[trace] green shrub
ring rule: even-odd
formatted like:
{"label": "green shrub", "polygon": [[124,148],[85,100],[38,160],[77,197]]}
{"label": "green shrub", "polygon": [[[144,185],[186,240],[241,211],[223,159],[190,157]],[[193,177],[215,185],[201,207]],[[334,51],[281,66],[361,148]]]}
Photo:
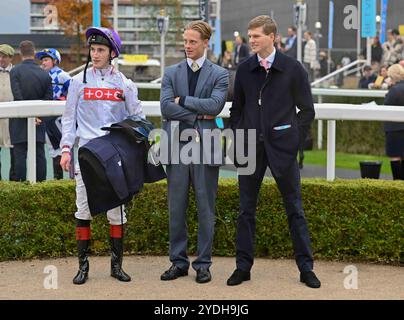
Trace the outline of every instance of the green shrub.
{"label": "green shrub", "polygon": [[[377,121],[336,121],[336,151],[339,152],[349,153],[366,154],[378,156],[385,155],[385,150],[384,146],[385,138],[383,127],[383,122]],[[329,97],[323,97],[323,103],[358,104],[359,109],[361,104],[362,104],[374,101],[379,105],[383,105],[383,98],[355,97]],[[312,129],[313,139],[315,147],[317,148],[317,120],[313,124]],[[327,128],[326,121],[324,121],[323,130],[323,146],[326,146],[327,137]]]}
{"label": "green shrub", "polygon": [[143,101],[159,101],[160,99],[160,89],[149,89],[139,88],[138,91],[138,95],[140,100]]}
{"label": "green shrub", "polygon": [[[403,233],[404,183],[395,181],[340,180],[330,183],[323,180],[303,180],[302,190],[305,212],[309,226],[315,258],[336,259],[354,259],[370,261],[399,262],[403,249]],[[73,181],[51,181],[32,185],[26,183],[0,182],[0,260],[40,257],[54,257],[74,255],[76,250],[74,213],[75,209],[75,189]],[[166,182],[145,185],[143,190],[127,207],[128,222],[125,231],[125,249],[127,253],[168,255],[168,218],[166,192]],[[274,258],[293,257],[292,248],[288,230],[286,217],[280,195],[273,181],[265,180],[261,188],[257,211],[256,255]],[[216,209],[217,215],[213,254],[224,256],[235,256],[235,230],[238,211],[238,193],[237,182],[232,179],[222,179],[219,186]],[[105,214],[94,218],[92,225],[92,253],[97,254],[105,254],[109,252],[109,227]],[[192,194],[188,212],[189,254],[196,252],[197,227],[196,206]]]}

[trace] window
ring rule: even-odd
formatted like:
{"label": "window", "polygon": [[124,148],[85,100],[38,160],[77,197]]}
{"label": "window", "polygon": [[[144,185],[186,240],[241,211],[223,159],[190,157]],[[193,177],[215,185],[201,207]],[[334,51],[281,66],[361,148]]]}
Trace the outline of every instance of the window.
{"label": "window", "polygon": [[39,14],[43,15],[44,13],[44,9],[47,4],[43,3],[44,4],[40,3],[42,4],[36,3],[31,3],[31,13],[34,14]]}

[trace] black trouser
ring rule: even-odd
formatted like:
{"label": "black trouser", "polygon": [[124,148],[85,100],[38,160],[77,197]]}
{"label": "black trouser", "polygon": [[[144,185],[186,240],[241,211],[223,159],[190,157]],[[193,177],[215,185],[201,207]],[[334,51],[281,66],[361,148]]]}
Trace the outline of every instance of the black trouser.
{"label": "black trouser", "polygon": [[60,165],[61,156],[56,156],[58,157],[52,158],[53,166],[53,173],[54,179],[58,180],[63,179],[63,170],[61,166]]}
{"label": "black trouser", "polygon": [[[249,272],[253,264],[253,260],[256,223],[256,207],[260,188],[268,163],[263,142],[259,144],[257,146],[256,172],[251,175],[239,175],[240,209],[237,224],[236,260],[237,268]],[[288,220],[289,230],[291,235],[296,263],[300,271],[311,271],[313,268],[313,260],[309,233],[302,205],[301,195],[300,174],[296,160],[291,167],[280,177],[275,177],[278,188],[281,193]]]}
{"label": "black trouser", "polygon": [[[15,168],[15,181],[26,181],[27,168],[26,164],[27,158],[27,142],[23,143],[18,143],[14,144],[14,149],[13,154],[14,152]],[[45,156],[44,143],[36,142],[36,171],[37,181],[42,181],[46,180],[46,160]]]}

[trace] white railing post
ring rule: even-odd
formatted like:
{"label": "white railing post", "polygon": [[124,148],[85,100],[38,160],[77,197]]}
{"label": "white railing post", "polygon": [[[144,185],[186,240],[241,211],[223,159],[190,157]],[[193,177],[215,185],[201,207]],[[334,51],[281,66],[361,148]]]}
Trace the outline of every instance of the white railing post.
{"label": "white railing post", "polygon": [[[322,150],[323,144],[323,120],[319,119],[321,120],[318,120],[317,137],[317,144],[318,150]],[[323,103],[322,95],[319,95],[318,98],[318,102],[319,104]]]}
{"label": "white railing post", "polygon": [[32,183],[36,183],[36,130],[35,117],[33,118],[31,117],[27,119],[27,149],[28,147],[27,154],[27,180]]}
{"label": "white railing post", "polygon": [[335,179],[335,157],[336,135],[336,121],[334,120],[328,120],[327,123],[327,170],[326,175],[327,181],[334,181]]}

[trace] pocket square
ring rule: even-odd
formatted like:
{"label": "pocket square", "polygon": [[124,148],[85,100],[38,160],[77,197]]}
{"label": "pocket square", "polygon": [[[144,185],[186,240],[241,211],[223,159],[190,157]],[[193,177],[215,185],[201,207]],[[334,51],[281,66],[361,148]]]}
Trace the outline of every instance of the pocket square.
{"label": "pocket square", "polygon": [[273,127],[273,131],[274,130],[278,131],[287,129],[291,127],[291,125],[289,124],[285,125],[284,125]]}

